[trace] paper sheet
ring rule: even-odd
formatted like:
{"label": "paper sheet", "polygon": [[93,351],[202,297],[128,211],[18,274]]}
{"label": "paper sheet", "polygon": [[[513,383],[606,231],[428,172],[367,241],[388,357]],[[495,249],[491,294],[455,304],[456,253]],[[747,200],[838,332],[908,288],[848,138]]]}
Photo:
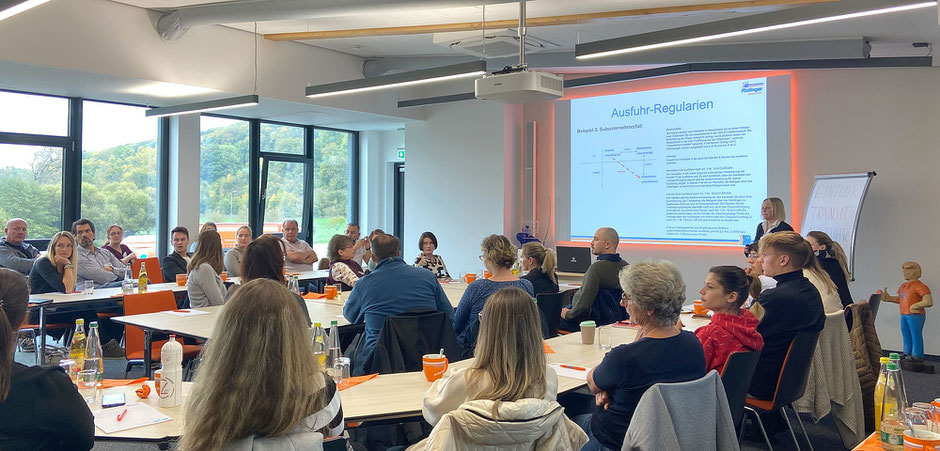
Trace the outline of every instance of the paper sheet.
{"label": "paper sheet", "polygon": [[[116,432],[168,421],[172,419],[148,405],[141,403],[134,403],[123,406],[92,411],[94,418],[94,422],[97,427],[106,433],[112,433]],[[122,413],[126,406],[127,412],[121,421],[117,421],[117,416]]]}
{"label": "paper sheet", "polygon": [[[590,369],[573,365],[556,363],[552,363],[548,365],[553,368],[558,376],[566,377],[579,380],[586,381],[587,374]],[[574,369],[579,368],[581,369]]]}
{"label": "paper sheet", "polygon": [[160,312],[167,314],[175,316],[195,316],[204,314],[208,314],[209,312],[199,310],[191,309],[182,309],[178,310],[173,310]]}

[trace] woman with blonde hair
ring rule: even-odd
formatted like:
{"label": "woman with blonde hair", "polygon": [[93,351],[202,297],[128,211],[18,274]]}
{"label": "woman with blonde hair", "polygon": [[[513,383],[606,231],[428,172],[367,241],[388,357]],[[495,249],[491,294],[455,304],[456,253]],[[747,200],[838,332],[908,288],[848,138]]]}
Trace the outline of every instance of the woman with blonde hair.
{"label": "woman with blonde hair", "polygon": [[556,272],[556,258],[554,252],[550,249],[545,248],[541,243],[535,242],[529,242],[522,245],[522,254],[521,263],[522,269],[528,272],[522,278],[530,281],[533,285],[535,294],[548,293],[557,293],[559,289]]}
{"label": "woman with blonde hair", "polygon": [[[500,421],[518,422],[526,418],[506,417],[508,411],[523,410],[531,417],[539,417],[559,406],[556,402],[558,379],[554,370],[547,366],[542,342],[538,310],[527,292],[517,287],[509,287],[497,291],[488,298],[480,314],[480,333],[473,363],[467,368],[453,371],[446,377],[435,381],[424,395],[423,417],[435,428],[427,440],[415,445],[411,449],[434,449],[437,443],[462,439],[476,444],[501,445],[494,442],[512,435],[534,437],[542,437],[541,430],[529,423],[519,426],[531,428],[523,434],[511,434],[512,423],[501,423]],[[556,422],[545,424],[544,429],[553,428],[563,436],[555,443],[566,449],[578,449],[588,440],[583,432],[559,412]],[[484,410],[490,418],[475,424],[468,434],[453,434],[447,437],[442,429],[454,429],[452,425],[443,424],[441,420],[448,414],[452,421],[460,422],[462,405]],[[502,409],[504,403],[511,403],[517,409]],[[532,443],[540,445],[536,438]]]}
{"label": "woman with blonde hair", "polygon": [[29,280],[32,294],[48,293],[50,292],[71,293],[75,288],[77,280],[77,246],[75,238],[70,232],[60,231],[53,236],[49,243],[45,257],[37,258],[30,273]]}
{"label": "woman with blonde hair", "polygon": [[[815,286],[821,297],[825,313],[833,313],[843,310],[837,287],[828,274],[824,271],[814,253],[810,251],[803,263],[803,275]],[[811,245],[807,240],[807,246]]]}
{"label": "woman with blonde hair", "polygon": [[224,270],[224,258],[220,236],[216,231],[207,230],[200,233],[197,244],[196,251],[188,264],[188,276],[186,284],[191,306],[195,308],[217,305],[221,305],[225,302],[226,292],[225,287],[220,275]]}
{"label": "woman with blonde hair", "polygon": [[206,346],[187,407],[187,420],[178,450],[252,449],[253,444],[271,449],[279,449],[292,444],[296,449],[318,449],[323,437],[340,435],[343,430],[343,416],[336,385],[322,371],[310,345],[310,330],[300,318],[301,313],[293,296],[281,283],[268,279],[255,279],[239,287],[217,319],[216,333]]}
{"label": "woman with blonde hair", "polygon": [[807,234],[806,239],[810,244],[815,253],[820,266],[827,273],[837,289],[842,306],[845,307],[854,303],[847,283],[850,277],[848,270],[848,266],[846,254],[841,246],[838,242],[832,240],[829,235],[821,231],[812,231]]}
{"label": "woman with blonde hair", "polygon": [[478,316],[484,307],[487,298],[496,291],[509,287],[519,287],[534,298],[534,289],[530,281],[519,278],[513,274],[511,269],[517,258],[516,249],[505,236],[495,234],[484,238],[481,244],[481,258],[487,270],[493,275],[489,278],[478,279],[468,285],[458,304],[454,319],[454,329],[458,336],[458,341],[464,349],[466,355],[471,355],[476,342],[476,337],[479,323]]}
{"label": "woman with blonde hair", "polygon": [[224,256],[224,266],[230,277],[237,277],[241,275],[241,267],[242,261],[246,247],[252,240],[252,231],[250,227],[246,225],[241,225],[236,231],[236,238],[235,246],[227,251]]}
{"label": "woman with blonde hair", "polygon": [[793,231],[792,226],[785,222],[786,216],[786,210],[783,201],[777,197],[769,197],[764,200],[761,205],[761,216],[763,221],[758,224],[754,239],[755,242],[759,241],[763,235],[783,231]]}

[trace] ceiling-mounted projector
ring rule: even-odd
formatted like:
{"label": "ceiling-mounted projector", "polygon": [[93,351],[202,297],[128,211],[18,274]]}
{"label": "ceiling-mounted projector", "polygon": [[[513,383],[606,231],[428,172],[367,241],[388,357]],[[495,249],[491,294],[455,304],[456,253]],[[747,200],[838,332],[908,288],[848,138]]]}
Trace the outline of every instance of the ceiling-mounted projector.
{"label": "ceiling-mounted projector", "polygon": [[513,104],[520,104],[557,99],[563,95],[563,76],[545,72],[532,72],[525,70],[516,71],[488,76],[475,80],[475,95],[477,99]]}

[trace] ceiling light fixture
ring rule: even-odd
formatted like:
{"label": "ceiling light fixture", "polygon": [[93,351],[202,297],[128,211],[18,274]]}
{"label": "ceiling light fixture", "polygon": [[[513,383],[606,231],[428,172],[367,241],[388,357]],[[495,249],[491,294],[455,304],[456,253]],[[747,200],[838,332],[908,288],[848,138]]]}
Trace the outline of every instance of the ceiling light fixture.
{"label": "ceiling light fixture", "polygon": [[192,103],[166,107],[152,108],[145,112],[146,117],[157,117],[204,112],[255,105],[259,104],[259,96],[255,94],[208,101]]}
{"label": "ceiling light fixture", "polygon": [[486,62],[481,60],[471,62],[412,71],[334,83],[310,86],[305,87],[305,95],[309,98],[317,98],[335,95],[357,93],[389,88],[415,85],[483,75],[486,73]]}
{"label": "ceiling light fixture", "polygon": [[0,0],[0,21],[40,5],[49,1],[50,0]]}
{"label": "ceiling light fixture", "polygon": [[733,37],[803,26],[932,7],[937,5],[937,1],[927,1],[873,9],[860,9],[856,5],[854,11],[846,12],[842,3],[816,5],[690,26],[576,45],[575,51],[577,59],[589,59],[703,42]]}

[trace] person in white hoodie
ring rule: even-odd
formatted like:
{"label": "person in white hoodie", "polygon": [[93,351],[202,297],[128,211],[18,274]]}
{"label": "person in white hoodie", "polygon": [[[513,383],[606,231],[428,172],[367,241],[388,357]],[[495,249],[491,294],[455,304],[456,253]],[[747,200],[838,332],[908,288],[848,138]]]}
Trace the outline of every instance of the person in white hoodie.
{"label": "person in white hoodie", "polygon": [[586,434],[563,414],[563,409],[556,401],[558,381],[556,373],[546,364],[538,309],[529,294],[519,288],[511,287],[497,291],[488,298],[480,315],[480,328],[474,361],[470,367],[454,371],[434,382],[425,394],[423,416],[434,428],[428,438],[412,446],[408,450],[450,449],[457,441],[484,449],[579,449],[587,440]]}

